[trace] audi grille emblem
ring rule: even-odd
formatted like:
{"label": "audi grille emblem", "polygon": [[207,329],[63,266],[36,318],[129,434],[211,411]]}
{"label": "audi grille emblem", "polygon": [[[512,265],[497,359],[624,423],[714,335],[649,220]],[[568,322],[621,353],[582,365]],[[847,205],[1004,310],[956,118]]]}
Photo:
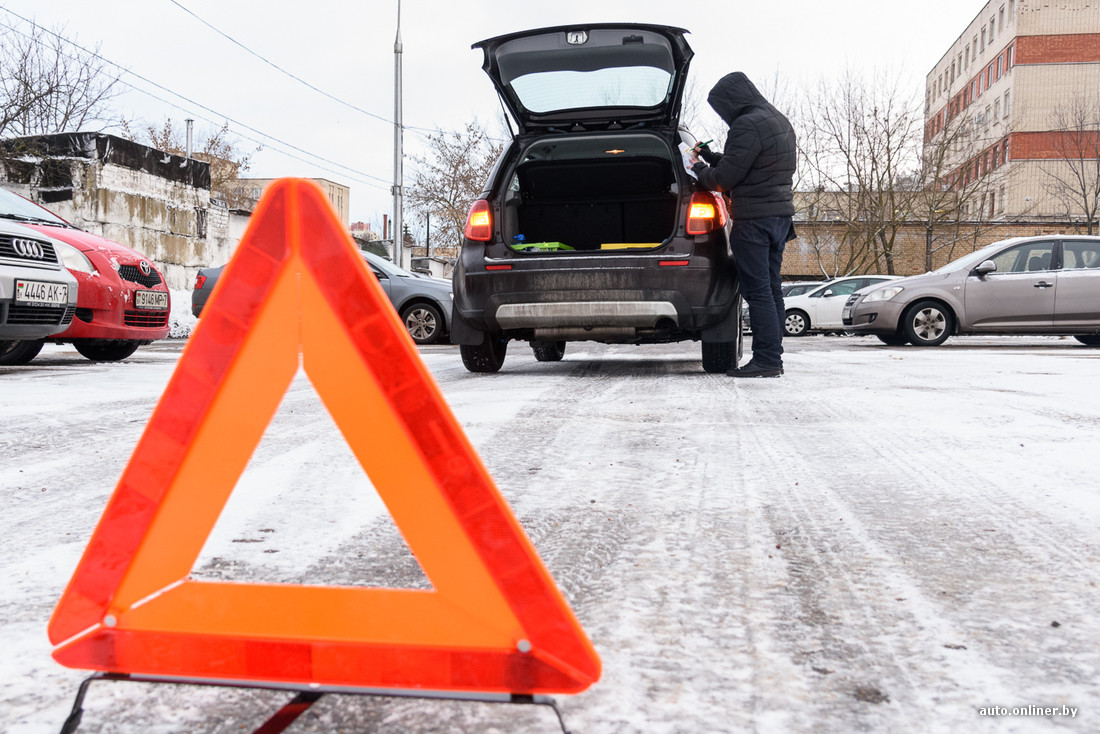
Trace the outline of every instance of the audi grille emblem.
{"label": "audi grille emblem", "polygon": [[22,257],[32,259],[40,260],[45,258],[45,251],[42,245],[38,242],[32,240],[22,239],[12,239],[15,252]]}
{"label": "audi grille emblem", "polygon": [[139,262],[139,268],[142,274],[146,276],[150,275],[152,271],[152,267],[148,261],[143,260]]}

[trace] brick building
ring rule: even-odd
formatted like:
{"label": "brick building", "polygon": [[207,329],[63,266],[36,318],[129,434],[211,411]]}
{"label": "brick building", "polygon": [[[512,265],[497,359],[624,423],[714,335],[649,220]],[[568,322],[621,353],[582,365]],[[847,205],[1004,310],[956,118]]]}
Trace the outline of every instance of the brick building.
{"label": "brick building", "polygon": [[1100,4],[1094,0],[989,0],[927,76],[925,104],[926,140],[936,142],[952,135],[951,165],[943,183],[960,186],[982,177],[990,177],[986,195],[970,206],[980,207],[982,218],[994,220],[1019,219],[1079,222],[1087,216],[1081,195],[1068,194],[1057,179],[1076,179],[1080,173],[1095,180],[1100,149]]}

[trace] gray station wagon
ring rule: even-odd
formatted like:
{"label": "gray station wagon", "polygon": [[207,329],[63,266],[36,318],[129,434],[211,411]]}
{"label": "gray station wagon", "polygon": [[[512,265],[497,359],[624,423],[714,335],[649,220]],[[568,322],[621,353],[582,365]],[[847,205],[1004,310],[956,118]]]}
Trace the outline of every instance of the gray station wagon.
{"label": "gray station wagon", "polygon": [[954,334],[1041,334],[1073,336],[1086,345],[1100,346],[1100,237],[1050,235],[1012,239],[995,243],[926,274],[900,279],[850,297],[843,312],[843,323],[848,330],[858,334],[875,334],[887,345],[937,346]]}

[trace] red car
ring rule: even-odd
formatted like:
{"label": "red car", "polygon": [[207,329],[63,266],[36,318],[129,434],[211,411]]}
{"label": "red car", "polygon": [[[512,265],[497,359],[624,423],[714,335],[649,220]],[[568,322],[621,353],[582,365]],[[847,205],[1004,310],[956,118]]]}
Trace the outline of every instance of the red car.
{"label": "red car", "polygon": [[0,365],[27,364],[38,354],[45,342],[71,342],[80,354],[94,361],[118,361],[130,356],[140,346],[165,337],[169,334],[170,293],[159,270],[140,253],[117,243],[79,229],[42,207],[10,191],[0,189],[0,217],[21,223],[52,239],[62,262],[77,280],[78,288],[76,315],[68,329],[44,339],[21,341],[0,355]]}

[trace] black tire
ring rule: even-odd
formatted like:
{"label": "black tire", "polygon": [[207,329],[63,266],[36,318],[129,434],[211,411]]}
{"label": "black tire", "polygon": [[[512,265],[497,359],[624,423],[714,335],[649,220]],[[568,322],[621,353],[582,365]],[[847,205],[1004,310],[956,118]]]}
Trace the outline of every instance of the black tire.
{"label": "black tire", "polygon": [[736,365],[738,348],[738,342],[712,342],[702,341],[702,363],[704,371],[708,373],[725,373]]}
{"label": "black tire", "polygon": [[0,365],[11,366],[23,365],[27,364],[35,358],[44,346],[45,340],[20,340],[0,342]]}
{"label": "black tire", "polygon": [[877,338],[883,343],[888,346],[903,346],[907,344],[909,340],[904,334],[898,333],[892,334],[876,334]]}
{"label": "black tire", "polygon": [[902,317],[902,332],[910,343],[916,346],[928,347],[941,345],[953,333],[955,326],[955,318],[952,312],[945,306],[937,301],[925,300],[918,302],[907,308]]}
{"label": "black tire", "polygon": [[120,340],[87,340],[85,341],[74,341],[74,346],[78,352],[89,360],[113,362],[122,360],[132,355],[140,345],[140,341]]}
{"label": "black tire", "polygon": [[501,337],[486,334],[481,345],[470,345],[464,344],[460,345],[460,352],[464,366],[470,373],[494,373],[500,370],[504,362],[508,344],[507,340]]}
{"label": "black tire", "polygon": [[530,345],[537,361],[542,362],[554,362],[561,361],[564,355],[566,348],[566,341],[531,341]]}
{"label": "black tire", "polygon": [[1100,346],[1100,335],[1076,335],[1074,338],[1083,344],[1089,346]]}
{"label": "black tire", "polygon": [[404,325],[414,342],[419,345],[433,344],[439,341],[443,333],[445,322],[439,310],[433,305],[426,303],[416,303],[404,309],[401,316]]}
{"label": "black tire", "polygon": [[786,316],[783,327],[786,336],[795,337],[804,336],[808,331],[810,327],[810,320],[808,314],[800,310],[793,309],[786,312]]}

